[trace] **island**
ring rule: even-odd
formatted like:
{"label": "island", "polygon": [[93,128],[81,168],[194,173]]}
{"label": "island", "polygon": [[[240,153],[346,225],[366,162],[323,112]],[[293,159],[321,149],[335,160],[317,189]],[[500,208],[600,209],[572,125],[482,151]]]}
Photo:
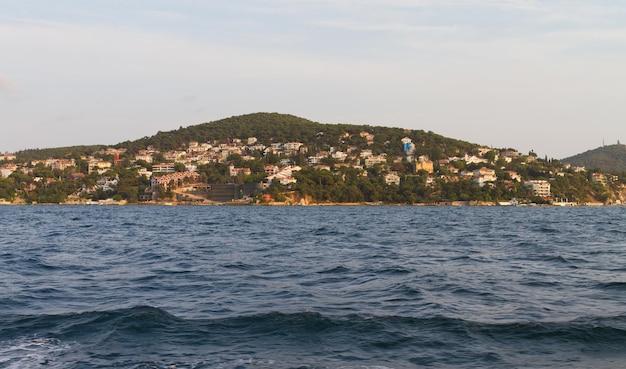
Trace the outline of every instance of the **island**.
{"label": "island", "polygon": [[255,113],[187,127],[109,146],[104,145],[25,150],[15,153],[0,154],[0,204],[124,204],[257,205],[374,205],[387,204],[418,205],[499,205],[512,206],[535,205],[622,205],[626,200],[626,183],[624,171],[575,166],[552,158],[541,158],[533,152],[521,153],[512,148],[493,148],[441,136],[432,132],[377,126],[318,123],[290,115],[274,113]]}

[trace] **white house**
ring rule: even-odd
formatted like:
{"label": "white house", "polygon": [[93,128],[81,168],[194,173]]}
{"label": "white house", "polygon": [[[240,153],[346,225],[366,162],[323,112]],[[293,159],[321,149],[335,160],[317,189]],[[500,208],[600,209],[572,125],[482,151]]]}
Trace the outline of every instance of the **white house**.
{"label": "white house", "polygon": [[400,185],[400,178],[397,174],[396,172],[391,172],[384,175],[384,179],[386,183],[386,184],[391,185],[389,184],[394,184],[398,186]]}
{"label": "white house", "polygon": [[367,157],[365,160],[365,167],[370,168],[377,164],[385,164],[387,163],[387,159],[386,155],[382,154],[380,155]]}
{"label": "white house", "polygon": [[547,197],[551,196],[551,183],[545,180],[530,180],[525,182],[525,185],[532,188],[533,193],[537,196],[543,197]]}
{"label": "white house", "polygon": [[479,185],[481,187],[482,187],[488,182],[493,182],[497,180],[497,177],[494,169],[483,167],[473,171],[473,181]]}

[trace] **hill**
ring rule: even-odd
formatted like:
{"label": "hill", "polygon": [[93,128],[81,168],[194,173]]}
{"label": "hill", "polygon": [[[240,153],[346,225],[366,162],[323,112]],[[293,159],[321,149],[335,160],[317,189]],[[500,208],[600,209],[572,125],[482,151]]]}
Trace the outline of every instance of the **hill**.
{"label": "hill", "polygon": [[[479,145],[446,137],[430,132],[378,126],[342,124],[322,124],[292,115],[275,113],[254,113],[245,115],[231,117],[212,122],[180,128],[176,130],[158,133],[150,137],[120,143],[115,146],[127,148],[130,154],[150,146],[162,151],[180,149],[191,141],[204,142],[217,140],[227,142],[229,139],[255,137],[259,143],[270,145],[275,142],[302,142],[308,145],[319,145],[338,146],[350,144],[357,146],[363,144],[367,145],[364,138],[360,136],[360,132],[367,132],[376,135],[376,144],[367,147],[375,151],[401,155],[401,146],[397,144],[404,137],[408,137],[418,145],[416,152],[428,155],[433,159],[469,152]],[[385,147],[385,143],[393,143]],[[344,136],[343,140],[337,139]]]}
{"label": "hill", "polygon": [[104,145],[82,145],[78,146],[74,146],[53,148],[33,149],[29,149],[16,152],[17,162],[27,162],[33,160],[44,160],[50,158],[75,158],[84,155],[89,155],[107,147]]}
{"label": "hill", "polygon": [[626,172],[626,145],[620,144],[604,146],[570,157],[561,160],[561,162],[573,165],[574,166],[583,166],[588,169],[593,170],[598,170],[618,172]]}
{"label": "hill", "polygon": [[[302,142],[308,145],[313,144],[335,146],[350,144],[357,146],[366,145],[364,137],[360,140],[359,132],[367,132],[376,135],[376,143],[368,148],[374,151],[401,155],[401,146],[396,144],[404,137],[408,137],[417,144],[416,153],[428,155],[432,160],[472,151],[480,145],[438,135],[430,131],[416,130],[378,126],[343,124],[330,124],[314,122],[294,115],[275,113],[253,113],[190,126],[164,132],[160,131],[153,135],[134,140],[125,141],[112,146],[119,148],[126,148],[130,155],[149,146],[161,151],[181,149],[191,141],[203,142],[216,141],[228,142],[230,139],[254,137],[261,143],[269,146],[274,142]],[[17,152],[17,161],[22,162],[52,158],[68,158],[91,154],[105,148],[105,145],[91,145],[54,148],[30,149]],[[339,136],[347,136],[343,142],[336,141]],[[396,143],[385,147],[385,142]]]}

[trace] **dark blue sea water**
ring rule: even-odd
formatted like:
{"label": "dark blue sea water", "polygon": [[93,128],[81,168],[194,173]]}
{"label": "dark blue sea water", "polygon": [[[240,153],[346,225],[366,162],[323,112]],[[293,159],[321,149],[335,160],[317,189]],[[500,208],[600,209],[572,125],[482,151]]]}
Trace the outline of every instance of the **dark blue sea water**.
{"label": "dark blue sea water", "polygon": [[0,368],[212,368],[235,369],[330,368],[337,369],[424,368],[620,368],[626,367],[626,208],[430,207],[209,207],[0,206]]}

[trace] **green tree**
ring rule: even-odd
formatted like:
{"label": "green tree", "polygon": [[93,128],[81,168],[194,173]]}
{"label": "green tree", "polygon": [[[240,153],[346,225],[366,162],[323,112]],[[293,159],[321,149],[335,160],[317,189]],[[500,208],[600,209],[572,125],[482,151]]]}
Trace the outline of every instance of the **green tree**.
{"label": "green tree", "polygon": [[177,161],[174,165],[174,168],[176,172],[183,172],[187,171],[185,164],[178,162]]}

